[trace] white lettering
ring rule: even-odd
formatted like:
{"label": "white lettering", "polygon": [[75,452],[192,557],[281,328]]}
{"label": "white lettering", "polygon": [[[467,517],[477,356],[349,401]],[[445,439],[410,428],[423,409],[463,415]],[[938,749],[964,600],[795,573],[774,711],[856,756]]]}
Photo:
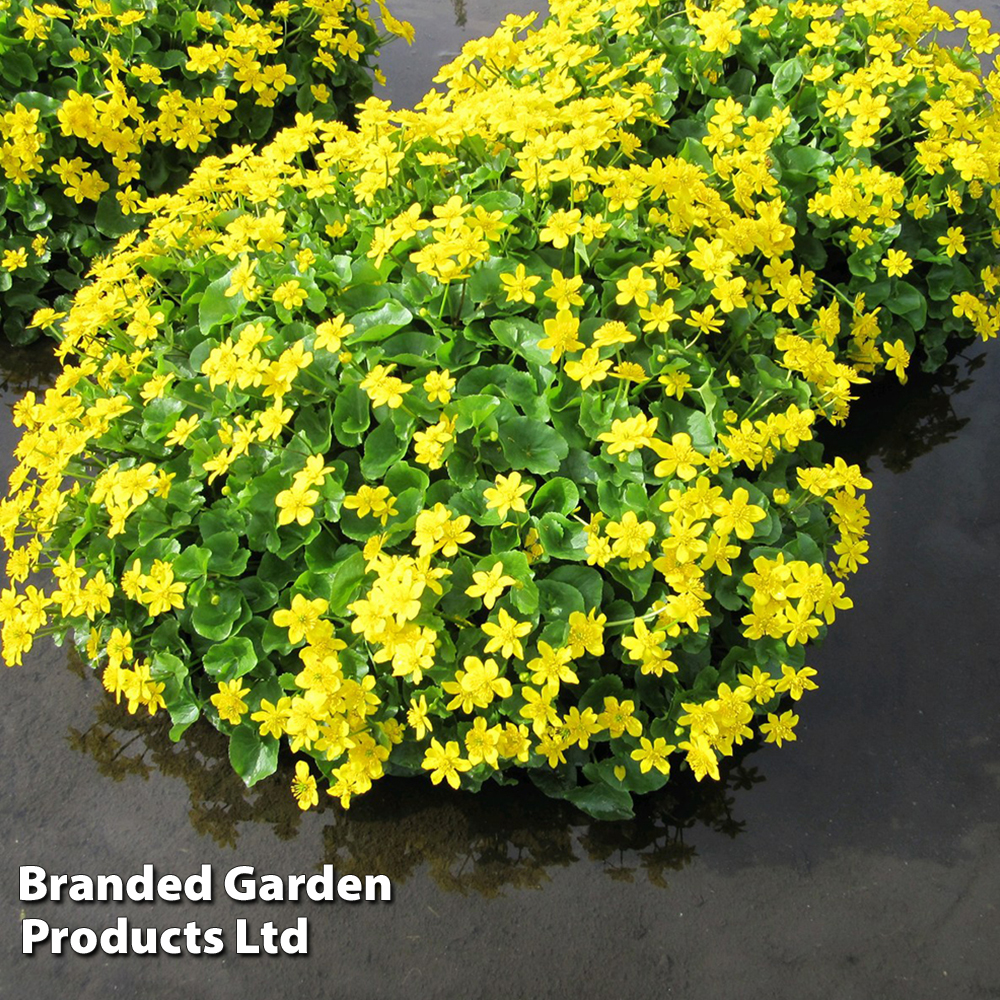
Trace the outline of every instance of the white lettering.
{"label": "white lettering", "polygon": [[339,878],[337,889],[340,898],[349,901],[360,901],[361,897],[361,881],[357,876],[351,875],[346,875]]}
{"label": "white lettering", "polygon": [[239,918],[236,923],[237,933],[237,939],[236,948],[237,954],[259,954],[261,946],[249,944],[247,936],[247,920],[244,918]]}
{"label": "white lettering", "polygon": [[308,925],[305,917],[299,917],[296,921],[296,926],[287,928],[282,932],[280,942],[281,952],[286,955],[299,954],[304,955],[308,953]]}
{"label": "white lettering", "polygon": [[160,937],[160,946],[162,951],[167,954],[178,955],[182,953],[182,949],[179,945],[170,943],[172,939],[179,937],[182,930],[178,927],[170,927],[163,931]]}
{"label": "white lettering", "polygon": [[19,893],[21,902],[30,902],[44,899],[47,894],[45,879],[46,873],[45,869],[39,866],[28,865],[20,867]]}
{"label": "white lettering", "polygon": [[124,892],[124,885],[122,877],[116,874],[111,874],[107,875],[98,875],[96,882],[97,886],[96,891],[97,898],[101,901],[114,901],[119,902],[123,900]]}
{"label": "white lettering", "polygon": [[[224,940],[221,928],[215,927],[207,929],[204,933],[204,954],[209,955],[213,955],[221,953],[224,949]],[[194,954],[199,953],[196,947]]]}
{"label": "white lettering", "polygon": [[49,935],[49,927],[46,921],[38,918],[27,918],[22,921],[22,954],[32,955],[35,944],[45,940]]}
{"label": "white lettering", "polygon": [[332,864],[324,864],[322,873],[311,876],[306,883],[306,893],[309,899],[318,902],[333,901],[335,897],[335,888],[333,879],[334,869]]}
{"label": "white lettering", "polygon": [[[226,876],[224,885],[227,896],[236,901],[251,901],[255,899],[255,885],[253,878],[254,870],[253,866],[237,866],[229,871]],[[243,877],[243,882],[239,881]]]}
{"label": "white lettering", "polygon": [[154,897],[153,874],[153,864],[145,864],[141,873],[129,877],[126,884],[126,891],[130,899],[134,901],[145,901],[152,902]]}
{"label": "white lettering", "polygon": [[278,876],[271,874],[265,874],[260,877],[260,884],[258,898],[262,901],[274,902],[277,901],[283,901],[285,897],[283,880]]}
{"label": "white lettering", "polygon": [[162,900],[170,902],[177,902],[180,898],[182,887],[181,879],[177,876],[172,874],[166,874],[159,879],[157,883],[157,893]]}
{"label": "white lettering", "polygon": [[102,952],[109,955],[125,955],[129,954],[128,939],[128,925],[126,917],[118,917],[115,926],[105,929],[101,934],[100,940]]}
{"label": "white lettering", "polygon": [[98,935],[91,928],[81,927],[73,931],[70,937],[70,944],[73,951],[77,954],[90,954],[98,947]]}
{"label": "white lettering", "polygon": [[202,864],[200,874],[191,875],[185,880],[184,891],[186,898],[190,901],[212,901],[212,870],[210,864]]}
{"label": "white lettering", "polygon": [[368,901],[375,901],[375,888],[377,884],[379,888],[379,894],[378,901],[384,902],[388,902],[392,900],[391,884],[389,878],[385,875],[365,875],[365,899]]}

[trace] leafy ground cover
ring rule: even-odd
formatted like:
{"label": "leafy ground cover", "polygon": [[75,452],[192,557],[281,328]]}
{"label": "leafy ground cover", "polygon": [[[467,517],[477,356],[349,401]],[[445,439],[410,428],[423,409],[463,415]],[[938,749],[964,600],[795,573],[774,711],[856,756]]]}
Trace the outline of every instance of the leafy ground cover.
{"label": "leafy ground cover", "polygon": [[90,259],[144,221],[137,213],[145,196],[177,189],[202,156],[228,151],[234,143],[252,144],[271,137],[301,110],[339,119],[351,113],[355,102],[371,94],[371,64],[382,43],[394,34],[412,39],[411,29],[379,3],[381,30],[367,5],[348,0],[291,0],[259,6],[222,0],[200,10],[175,0],[157,4],[85,2],[67,5],[8,0],[0,3],[0,253],[0,298],[5,336],[16,344],[38,336],[28,321],[36,309],[80,287]]}

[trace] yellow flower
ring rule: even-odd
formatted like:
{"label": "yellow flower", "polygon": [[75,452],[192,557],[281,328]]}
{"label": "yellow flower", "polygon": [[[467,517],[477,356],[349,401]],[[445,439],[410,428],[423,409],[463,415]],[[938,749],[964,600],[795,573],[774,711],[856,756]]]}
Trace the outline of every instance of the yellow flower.
{"label": "yellow flower", "polygon": [[505,609],[501,608],[496,623],[488,621],[481,626],[482,631],[490,637],[484,649],[486,653],[500,651],[501,655],[508,658],[513,656],[518,659],[523,659],[523,647],[520,639],[532,632],[532,626],[530,622],[519,622],[510,615]]}
{"label": "yellow flower", "polygon": [[272,614],[272,621],[277,627],[287,629],[289,641],[292,645],[296,645],[304,639],[309,631],[313,629],[330,606],[325,599],[319,598],[311,601],[301,594],[295,594],[290,609],[279,609]]}
{"label": "yellow flower", "polygon": [[760,729],[765,738],[765,742],[778,744],[779,748],[784,741],[793,741],[797,739],[796,735],[793,731],[794,727],[799,721],[799,717],[789,710],[779,716],[774,713],[768,713],[767,721],[761,724]]}
{"label": "yellow flower", "polygon": [[219,692],[211,697],[210,701],[218,711],[220,718],[234,725],[238,725],[243,715],[249,709],[242,697],[250,693],[250,688],[243,687],[240,679],[219,682]]}
{"label": "yellow flower", "polygon": [[0,259],[0,267],[12,272],[28,265],[28,258],[27,251],[23,248],[17,249],[4,251],[2,259]]}
{"label": "yellow flower", "polygon": [[276,288],[273,294],[274,301],[279,305],[288,310],[296,309],[308,299],[308,293],[297,280],[292,279],[284,282]]}
{"label": "yellow flower", "polygon": [[311,774],[307,761],[299,760],[296,764],[295,776],[292,782],[292,793],[300,809],[304,811],[319,803],[316,778]]}
{"label": "yellow flower", "polygon": [[649,297],[648,292],[655,288],[656,280],[646,276],[642,267],[632,266],[626,277],[617,281],[616,286],[618,290],[615,301],[620,305],[627,305],[634,301],[641,309],[649,305]]}
{"label": "yellow flower", "polygon": [[422,767],[427,770],[431,771],[431,780],[433,784],[440,784],[442,780],[447,780],[452,789],[458,789],[460,785],[460,774],[469,770],[472,766],[471,761],[462,758],[458,743],[454,741],[449,741],[443,746],[435,737],[426,752]]}
{"label": "yellow flower", "polygon": [[901,383],[905,384],[907,380],[906,369],[910,360],[910,354],[906,349],[902,340],[897,340],[893,343],[882,346],[887,356],[886,369],[895,373]]}
{"label": "yellow flower", "polygon": [[569,615],[569,633],[566,643],[570,650],[572,658],[577,659],[588,653],[595,656],[603,656],[605,649],[603,640],[604,626],[608,617],[604,614],[596,615],[596,608],[592,608],[586,616],[576,610]]}
{"label": "yellow flower", "polygon": [[630,736],[639,737],[642,732],[642,722],[634,716],[635,704],[633,700],[624,700],[620,702],[615,696],[605,696],[604,701],[604,711],[598,715],[598,723],[602,729],[607,729],[613,738],[618,738],[627,732]]}
{"label": "yellow flower", "polygon": [[531,491],[532,487],[530,483],[522,483],[522,478],[520,472],[514,471],[508,476],[499,473],[495,479],[495,485],[484,490],[488,509],[496,509],[502,521],[511,510],[517,513],[525,513],[527,509],[523,497]]}
{"label": "yellow flower", "polygon": [[419,699],[411,698],[410,707],[407,712],[407,722],[415,731],[416,739],[422,741],[428,733],[433,732],[433,726],[429,717],[426,696],[422,694]]}
{"label": "yellow flower", "polygon": [[949,227],[945,236],[939,237],[937,241],[944,248],[946,253],[949,258],[953,257],[957,254],[965,254],[967,251],[964,234],[960,227]]}
{"label": "yellow flower", "polygon": [[581,390],[587,390],[593,383],[602,381],[607,378],[613,363],[610,359],[600,359],[598,347],[591,347],[584,351],[581,359],[567,361],[564,369],[567,376],[580,384]]}
{"label": "yellow flower", "polygon": [[190,436],[198,426],[199,420],[199,415],[195,414],[187,418],[179,418],[165,440],[165,444],[170,447],[180,445],[184,445]]}
{"label": "yellow flower", "polygon": [[290,489],[280,491],[274,500],[279,511],[277,522],[279,527],[296,521],[300,526],[305,526],[313,520],[314,514],[313,506],[319,501],[320,495],[317,491],[293,485]]}
{"label": "yellow flower", "polygon": [[904,276],[912,270],[912,259],[903,251],[890,249],[885,257],[880,261],[886,268],[887,272],[890,277]]}
{"label": "yellow flower", "polygon": [[231,297],[241,294],[249,301],[259,296],[259,290],[255,273],[258,263],[257,259],[251,260],[248,256],[243,256],[230,275],[230,284],[223,294],[227,297]]}
{"label": "yellow flower", "polygon": [[532,288],[542,280],[539,276],[527,275],[524,264],[518,264],[513,273],[504,273],[500,274],[500,280],[507,297],[506,302],[518,302],[523,301],[528,304],[532,304],[537,300]]}
{"label": "yellow flower", "polygon": [[423,387],[430,403],[438,401],[446,405],[451,399],[451,390],[456,386],[456,380],[451,377],[449,369],[441,371],[432,371],[424,378]]}
{"label": "yellow flower", "polygon": [[504,564],[498,560],[489,571],[478,571],[473,573],[473,584],[464,591],[469,597],[482,597],[484,606],[491,611],[497,599],[506,587],[514,585],[518,582],[514,578],[504,574]]}
{"label": "yellow flower", "polygon": [[279,698],[277,703],[273,703],[266,699],[261,700],[259,710],[250,716],[253,721],[260,723],[259,733],[263,736],[270,736],[277,739],[285,732],[285,724],[288,720],[290,714],[291,698],[285,696]]}
{"label": "yellow flower", "polygon": [[366,392],[374,406],[386,405],[391,409],[397,409],[403,404],[403,395],[412,389],[412,385],[404,382],[397,377],[390,374],[395,368],[395,363],[387,366],[376,365],[360,383],[360,387]]}
{"label": "yellow flower", "polygon": [[639,762],[641,772],[645,774],[655,767],[657,771],[665,775],[669,774],[670,766],[667,756],[677,748],[673,745],[668,745],[663,737],[657,737],[654,742],[643,736],[640,740],[641,747],[631,752],[631,758]]}
{"label": "yellow flower", "polygon": [[581,213],[579,209],[567,210],[557,210],[551,213],[539,233],[539,240],[550,243],[557,249],[563,249],[568,245],[569,239],[581,230]]}

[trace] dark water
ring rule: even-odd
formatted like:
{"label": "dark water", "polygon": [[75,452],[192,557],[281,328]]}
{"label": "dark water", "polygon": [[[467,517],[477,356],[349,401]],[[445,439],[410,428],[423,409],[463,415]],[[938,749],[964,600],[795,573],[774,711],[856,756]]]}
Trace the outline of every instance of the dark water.
{"label": "dark water", "polygon": [[[847,998],[1000,997],[1000,656],[995,645],[1000,557],[1000,360],[996,344],[971,346],[942,376],[872,393],[854,414],[851,434],[830,442],[870,471],[871,562],[849,585],[856,608],[843,615],[812,659],[821,689],[803,700],[798,743],[748,755],[724,787],[680,788],[645,803],[638,819],[626,824],[597,824],[524,788],[460,796],[421,782],[385,781],[346,813],[333,806],[302,815],[288,793],[288,770],[248,792],[229,770],[224,740],[198,726],[176,747],[158,722],[129,716],[106,700],[95,677],[68,664],[65,652],[43,645],[1,678],[0,901],[6,929],[0,949],[0,997],[250,997],[305,997],[744,997]],[[221,957],[21,956],[20,917],[100,930],[124,915],[138,927],[221,926],[229,946]],[[52,872],[133,874],[146,862],[186,877],[208,863],[215,869],[214,903],[20,904],[17,867],[34,863]],[[394,880],[392,904],[236,903],[224,898],[222,877],[237,864],[263,872],[312,874],[325,862],[343,872],[386,873]],[[400,102],[425,89],[438,55],[487,30],[498,9],[468,3],[466,27],[455,27],[452,4],[396,12],[439,41],[385,55],[402,59]],[[235,955],[236,919],[289,926],[307,916],[309,956],[277,958]],[[9,410],[37,361],[7,357],[0,475],[10,466]]]}

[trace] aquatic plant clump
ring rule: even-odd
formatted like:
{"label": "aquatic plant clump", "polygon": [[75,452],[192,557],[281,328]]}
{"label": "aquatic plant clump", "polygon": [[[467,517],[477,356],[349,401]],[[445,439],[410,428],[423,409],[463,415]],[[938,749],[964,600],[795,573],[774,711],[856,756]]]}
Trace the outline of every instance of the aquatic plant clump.
{"label": "aquatic plant clump", "polygon": [[302,809],[318,803],[317,770],[344,807],[385,774],[422,774],[465,790],[525,776],[597,817],[630,816],[633,796],[661,787],[678,767],[710,780],[745,740],[794,741],[798,700],[817,685],[804,652],[850,603],[842,581],[867,561],[866,478],[813,439],[817,424],[844,422],[857,389],[883,368],[904,379],[913,353],[938,366],[949,335],[991,337],[997,333],[997,119],[976,56],[997,43],[983,18],[960,14],[966,45],[939,47],[933,33],[955,27],[944,11],[916,2],[691,6],[561,0],[538,31],[510,16],[494,36],[469,43],[412,113],[369,98],[354,129],[302,115],[267,147],[204,160],[182,191],[153,200],[151,223],[98,263],[65,317],[47,310],[35,322],[56,328],[66,365],[53,390],[18,403],[19,463],[0,513],[13,587],[3,593],[3,657],[17,665],[41,631],[70,635],[128,711],[170,712],[175,739],[202,715],[230,737],[231,763],[249,785],[274,771],[281,742],[300,755],[292,790]]}
{"label": "aquatic plant clump", "polygon": [[18,344],[34,338],[38,331],[26,324],[32,313],[59,293],[78,289],[91,257],[110,249],[114,239],[139,226],[145,196],[176,189],[203,155],[227,152],[235,142],[254,143],[271,137],[301,110],[339,119],[372,91],[371,63],[382,43],[394,34],[412,40],[412,26],[398,20],[379,2],[380,29],[367,4],[348,0],[289,0],[264,6],[221,0],[199,11],[178,0],[148,4],[82,0],[67,6],[23,0],[0,0],[0,292],[5,336]]}

